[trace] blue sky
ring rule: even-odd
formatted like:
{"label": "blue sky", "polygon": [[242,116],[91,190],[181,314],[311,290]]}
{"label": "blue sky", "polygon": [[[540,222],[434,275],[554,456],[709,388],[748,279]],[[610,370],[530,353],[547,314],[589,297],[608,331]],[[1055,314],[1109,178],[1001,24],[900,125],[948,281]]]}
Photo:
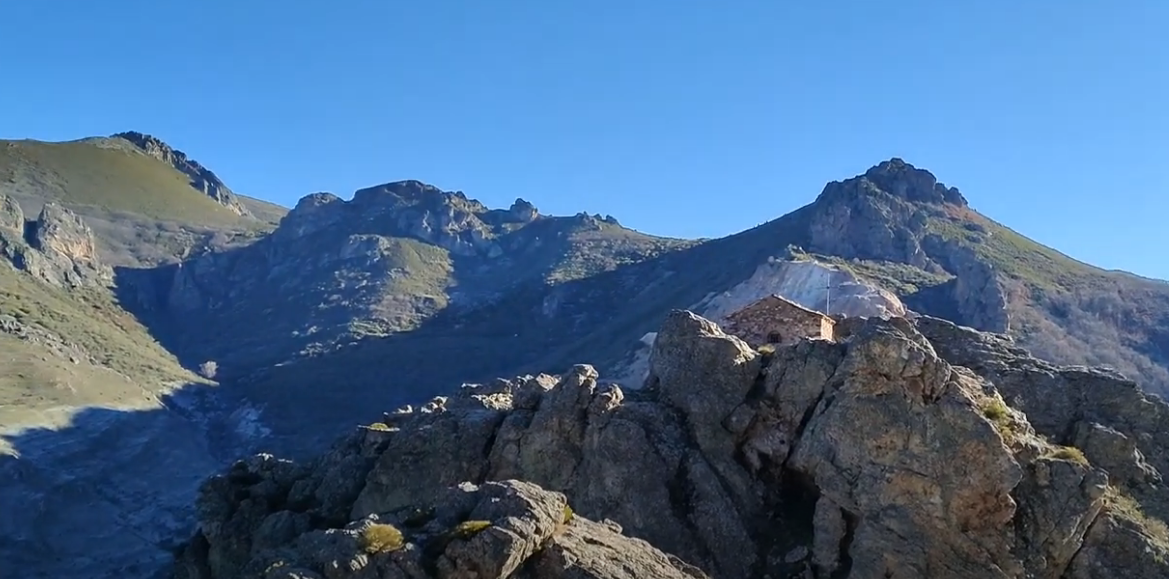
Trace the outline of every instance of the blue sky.
{"label": "blue sky", "polygon": [[813,200],[827,181],[849,177],[888,157],[899,156],[961,189],[976,209],[1046,244],[1098,265],[1169,279],[1169,229],[1162,225],[1169,210],[1169,42],[1163,40],[1169,6],[1164,0],[1027,2],[815,2],[674,0],[551,2],[546,0],[304,1],[38,0],[0,3],[0,137],[64,140],[131,129],[155,134],[201,161],[241,193],[291,205],[303,194],[327,189],[347,197],[356,188],[399,179],[418,178],[501,207],[522,196],[548,213],[611,213],[630,227],[662,235],[714,237],[754,226]]}

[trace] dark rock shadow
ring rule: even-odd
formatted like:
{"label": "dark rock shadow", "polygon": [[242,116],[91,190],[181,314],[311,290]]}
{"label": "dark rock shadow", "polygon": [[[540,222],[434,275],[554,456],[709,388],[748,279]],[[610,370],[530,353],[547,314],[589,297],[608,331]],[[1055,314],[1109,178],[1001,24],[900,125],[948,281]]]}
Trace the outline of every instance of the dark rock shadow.
{"label": "dark rock shadow", "polygon": [[165,396],[162,408],[135,410],[88,408],[77,411],[69,426],[58,429],[35,428],[5,437],[18,454],[0,456],[0,576],[7,578],[156,578],[169,569],[173,548],[189,537],[194,525],[194,503],[198,486],[208,476],[240,456],[259,450],[263,432],[254,410],[224,396],[222,389],[193,384]]}

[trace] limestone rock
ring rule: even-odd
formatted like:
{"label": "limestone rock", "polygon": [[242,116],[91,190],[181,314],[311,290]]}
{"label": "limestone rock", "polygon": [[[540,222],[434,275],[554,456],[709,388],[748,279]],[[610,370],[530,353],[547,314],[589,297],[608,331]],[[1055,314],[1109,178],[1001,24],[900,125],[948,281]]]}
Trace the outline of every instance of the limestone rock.
{"label": "limestone rock", "polygon": [[[45,204],[35,221],[25,223],[14,201],[6,198],[0,201],[4,206],[6,225],[0,229],[0,255],[15,267],[49,284],[60,287],[108,286],[113,280],[113,270],[99,259],[93,232],[75,213],[53,202]],[[22,220],[19,232],[14,226],[18,217]]]}
{"label": "limestone rock", "polygon": [[24,214],[20,206],[14,198],[0,193],[0,230],[6,230],[7,234],[23,237],[25,223]]}

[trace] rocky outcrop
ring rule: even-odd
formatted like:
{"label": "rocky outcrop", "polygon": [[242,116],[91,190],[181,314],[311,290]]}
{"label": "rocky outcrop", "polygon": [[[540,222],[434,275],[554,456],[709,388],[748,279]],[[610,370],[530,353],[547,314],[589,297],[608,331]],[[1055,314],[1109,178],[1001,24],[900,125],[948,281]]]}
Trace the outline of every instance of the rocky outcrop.
{"label": "rocky outcrop", "polygon": [[0,255],[16,268],[24,271],[51,285],[62,287],[108,286],[113,280],[113,270],[99,260],[93,231],[73,212],[55,203],[46,203],[35,221],[25,222],[14,200],[0,195],[0,209],[4,216],[0,229]]}
{"label": "rocky outcrop", "polygon": [[187,156],[184,152],[175,149],[156,137],[138,132],[124,132],[112,135],[112,138],[119,138],[131,143],[142,152],[163,162],[189,177],[191,186],[195,188],[238,215],[251,217],[251,213],[240,200],[213,172]]}
{"label": "rocky outcrop", "polygon": [[[417,576],[540,577],[611,577],[622,559],[628,576],[701,576],[691,565],[714,577],[921,577],[1107,577],[1110,563],[1165,571],[1166,547],[1151,521],[1136,516],[1117,482],[1065,439],[1046,436],[1048,416],[1033,428],[1025,414],[1008,406],[983,367],[970,370],[946,359],[963,335],[977,351],[982,335],[954,329],[947,334],[929,319],[924,333],[904,317],[853,321],[843,341],[805,340],[764,355],[690,311],[669,314],[654,344],[646,389],[630,392],[601,381],[592,366],[576,366],[560,377],[532,376],[463,387],[457,394],[386,414],[382,422],[353,433],[322,458],[302,465],[261,455],[206,483],[199,503],[200,529],[179,560],[184,577],[215,578],[253,576],[279,562],[305,577]],[[401,547],[387,554],[360,554],[355,546],[370,527],[386,523],[401,531]],[[449,532],[472,518],[491,535],[448,542]],[[566,501],[582,519],[557,535],[555,513]],[[1075,398],[1074,390],[1047,394]],[[441,515],[462,504],[460,515]]]}
{"label": "rocky outcrop", "polygon": [[25,220],[23,211],[16,199],[6,195],[0,194],[0,230],[5,231],[8,235],[23,236]]}
{"label": "rocky outcrop", "polygon": [[[311,514],[297,511],[298,489],[305,473],[292,465],[264,455],[237,464],[228,475],[215,479],[205,487],[200,498],[201,534],[185,550],[177,564],[175,579],[232,577],[295,578],[304,579],[460,577],[535,579],[706,579],[702,571],[659,551],[644,541],[621,535],[621,527],[609,521],[597,523],[575,515],[563,494],[547,491],[531,483],[511,480],[476,485],[468,483],[442,489],[431,499],[381,514],[371,514],[337,528],[318,528]],[[239,496],[247,496],[247,507],[235,508]]]}
{"label": "rocky outcrop", "polygon": [[937,318],[922,316],[917,325],[948,362],[967,367],[995,384],[1008,404],[1025,412],[1037,431],[1056,442],[1080,448],[1090,462],[1106,469],[1113,484],[1135,497],[1147,512],[1161,519],[1169,520],[1169,489],[1164,486],[1162,478],[1169,469],[1169,405],[1161,398],[1145,393],[1136,383],[1113,371],[1079,366],[1059,366],[1034,358],[1007,336],[982,332]]}
{"label": "rocky outcrop", "polygon": [[354,228],[380,235],[407,236],[439,246],[457,255],[495,257],[503,253],[497,238],[541,217],[536,207],[523,199],[517,199],[508,210],[491,210],[477,200],[467,198],[462,192],[447,192],[428,184],[413,180],[406,180],[362,189],[355,192],[351,201],[344,201],[332,194],[318,193],[302,198],[294,209],[282,220],[278,235],[293,238],[319,231],[341,222],[348,222]]}

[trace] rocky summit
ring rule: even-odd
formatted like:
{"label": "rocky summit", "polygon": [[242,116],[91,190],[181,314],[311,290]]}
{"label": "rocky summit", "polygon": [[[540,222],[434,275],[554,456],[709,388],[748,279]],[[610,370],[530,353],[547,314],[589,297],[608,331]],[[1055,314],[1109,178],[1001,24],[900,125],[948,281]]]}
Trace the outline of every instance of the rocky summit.
{"label": "rocky summit", "polygon": [[933,318],[846,318],[835,341],[814,339],[760,352],[691,311],[674,310],[656,335],[645,389],[627,390],[601,379],[593,366],[577,365],[561,376],[536,375],[465,386],[452,395],[385,414],[383,421],[358,429],[316,459],[298,463],[262,453],[204,482],[197,501],[198,531],[177,555],[176,576],[186,579],[400,577],[550,578],[554,577],[871,578],[1024,578],[1163,577],[1169,574],[1169,533],[1151,516],[1168,496],[1159,476],[1165,451],[1157,434],[1169,408],[1113,372],[1041,363],[1006,339]]}

